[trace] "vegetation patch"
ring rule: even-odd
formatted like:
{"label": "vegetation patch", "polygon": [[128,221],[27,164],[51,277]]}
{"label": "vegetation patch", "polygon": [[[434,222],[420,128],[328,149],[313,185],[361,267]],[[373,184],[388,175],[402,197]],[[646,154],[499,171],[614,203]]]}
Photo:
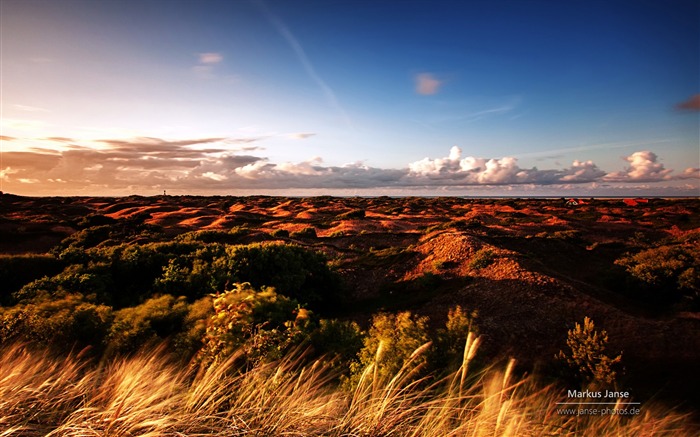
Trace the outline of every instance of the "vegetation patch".
{"label": "vegetation patch", "polygon": [[479,270],[487,267],[493,263],[496,257],[495,252],[491,249],[487,248],[483,248],[475,252],[471,259],[469,263],[469,268],[475,270]]}

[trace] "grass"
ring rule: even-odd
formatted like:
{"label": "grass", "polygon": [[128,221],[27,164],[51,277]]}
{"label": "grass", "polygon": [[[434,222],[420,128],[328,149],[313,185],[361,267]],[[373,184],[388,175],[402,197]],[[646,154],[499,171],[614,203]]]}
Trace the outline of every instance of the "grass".
{"label": "grass", "polygon": [[[471,334],[466,343],[463,365],[446,379],[435,381],[429,377],[417,378],[419,357],[430,345],[420,346],[398,373],[384,380],[378,378],[374,362],[367,367],[354,391],[338,388],[325,366],[319,361],[304,365],[299,355],[244,371],[235,368],[235,358],[214,367],[199,370],[169,361],[164,348],[156,348],[106,363],[92,363],[77,354],[59,358],[21,344],[7,347],[0,353],[0,436],[203,436],[207,435],[250,436],[530,436],[556,435],[581,436],[694,435],[688,421],[680,414],[642,405],[642,414],[634,417],[598,416],[575,417],[556,414],[556,402],[562,401],[562,390],[552,386],[543,386],[533,377],[516,378],[513,374],[513,361],[503,369],[493,367],[477,375],[469,375],[468,366],[480,340]],[[380,347],[377,356],[391,352]]]}

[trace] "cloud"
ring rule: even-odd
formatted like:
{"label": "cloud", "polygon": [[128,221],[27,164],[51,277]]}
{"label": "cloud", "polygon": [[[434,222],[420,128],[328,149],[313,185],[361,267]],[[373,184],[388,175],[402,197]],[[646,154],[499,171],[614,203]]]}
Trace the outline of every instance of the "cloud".
{"label": "cloud", "polygon": [[328,165],[318,156],[298,162],[273,163],[266,156],[255,156],[244,150],[255,138],[229,138],[219,137],[169,140],[158,138],[102,139],[98,149],[77,144],[65,145],[60,137],[51,137],[62,146],[57,150],[39,149],[5,152],[0,175],[5,187],[18,189],[31,183],[48,194],[63,194],[84,192],[91,189],[103,194],[107,188],[112,192],[156,191],[166,189],[191,193],[280,190],[286,192],[297,189],[369,190],[390,189],[398,193],[408,190],[429,190],[490,189],[494,187],[505,190],[556,192],[558,186],[570,191],[575,187],[590,187],[618,182],[620,186],[632,186],[662,181],[685,181],[692,186],[700,176],[700,168],[687,169],[674,178],[653,153],[648,151],[635,152],[626,159],[630,166],[622,171],[607,173],[591,161],[576,160],[567,168],[546,169],[522,168],[515,157],[491,158],[464,156],[460,147],[454,146],[445,157],[427,158],[409,163],[404,168],[394,169],[372,167],[360,161],[343,165]]}
{"label": "cloud", "polygon": [[76,140],[72,138],[64,137],[47,137],[49,138],[45,138],[45,140],[56,142],[67,143],[71,143],[76,142]]}
{"label": "cloud", "polygon": [[317,135],[314,133],[290,133],[292,134],[287,134],[287,137],[291,139],[305,139]]}
{"label": "cloud", "polygon": [[0,141],[6,141],[10,142],[11,141],[15,141],[17,138],[9,136],[1,135],[0,136]]}
{"label": "cloud", "polygon": [[682,174],[677,176],[678,179],[700,179],[700,168],[687,168]]}
{"label": "cloud", "polygon": [[700,111],[700,94],[696,94],[688,99],[688,100],[680,103],[676,105],[676,108],[682,110],[696,111]]}
{"label": "cloud", "polygon": [[441,81],[435,78],[432,74],[428,73],[422,73],[415,76],[415,89],[417,94],[424,95],[432,95],[437,93],[442,83]]}
{"label": "cloud", "polygon": [[512,157],[494,158],[461,157],[462,153],[459,147],[453,146],[448,157],[434,159],[426,158],[409,164],[409,178],[432,185],[439,183],[450,185],[484,185],[533,184],[578,183],[591,182],[606,174],[591,161],[574,161],[571,168],[560,170],[538,170],[537,168],[525,169],[519,167],[516,158]]}
{"label": "cloud", "polygon": [[222,62],[224,57],[220,53],[210,52],[207,53],[199,53],[198,56],[199,63],[192,68],[194,73],[200,78],[205,79],[211,79],[215,77],[214,72],[214,66]]}
{"label": "cloud", "polygon": [[659,162],[656,154],[650,151],[640,151],[632,154],[624,159],[631,164],[626,170],[607,174],[603,179],[607,181],[626,182],[654,182],[671,179],[670,173],[674,170],[669,169],[665,169],[663,164]]}
{"label": "cloud", "polygon": [[202,64],[216,64],[220,63],[223,59],[223,55],[219,53],[209,52],[207,53],[199,53],[199,63]]}

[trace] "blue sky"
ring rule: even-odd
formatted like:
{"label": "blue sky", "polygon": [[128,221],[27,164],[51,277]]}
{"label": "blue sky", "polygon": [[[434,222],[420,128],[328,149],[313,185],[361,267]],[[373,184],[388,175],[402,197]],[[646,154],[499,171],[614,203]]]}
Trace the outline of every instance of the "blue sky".
{"label": "blue sky", "polygon": [[700,5],[695,1],[344,1],[134,1],[1,0],[2,156],[0,179],[3,191],[24,194],[156,194],[167,188],[172,194],[325,194],[590,195],[700,195]]}

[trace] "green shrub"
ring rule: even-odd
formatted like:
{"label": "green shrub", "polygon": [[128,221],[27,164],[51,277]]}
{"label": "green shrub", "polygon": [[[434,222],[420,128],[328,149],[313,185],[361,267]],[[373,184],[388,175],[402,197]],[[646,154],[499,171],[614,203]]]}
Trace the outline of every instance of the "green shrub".
{"label": "green shrub", "polygon": [[295,232],[292,232],[290,235],[291,238],[297,238],[295,239],[304,238],[316,238],[317,234],[315,228],[311,227],[307,227],[303,229]]}
{"label": "green shrub", "polygon": [[[408,363],[416,350],[430,341],[428,333],[428,317],[418,317],[408,312],[401,312],[395,315],[383,313],[373,316],[372,325],[363,342],[364,346],[358,354],[358,361],[351,364],[351,381],[357,382],[367,367],[372,365],[374,370],[373,375],[379,379],[386,381],[400,371],[404,365]],[[426,364],[427,360],[426,356],[422,355],[416,360],[416,365]]]}
{"label": "green shrub", "polygon": [[188,232],[178,235],[175,239],[175,241],[182,242],[197,242],[210,243],[233,244],[240,243],[240,239],[250,232],[247,228],[235,227],[229,231],[215,230],[200,230]]}
{"label": "green shrub", "polygon": [[77,224],[77,226],[83,229],[92,227],[108,225],[114,225],[117,221],[116,219],[100,214],[95,213],[91,213],[81,219]]}
{"label": "green shrub", "polygon": [[669,244],[644,250],[632,255],[627,255],[619,259],[615,263],[624,267],[631,276],[653,288],[669,293],[680,293],[697,300],[700,296],[700,246],[693,241],[686,244]]}
{"label": "green shrub", "polygon": [[226,257],[217,259],[216,263],[223,264],[229,275],[228,281],[237,283],[248,282],[257,289],[266,286],[272,286],[279,293],[309,305],[312,309],[329,308],[338,302],[339,296],[339,280],[337,275],[331,271],[327,265],[325,257],[320,254],[295,245],[277,244],[253,244],[244,246],[227,246],[226,251]]}
{"label": "green shrub", "polygon": [[52,276],[58,274],[65,266],[65,262],[51,255],[25,254],[27,255],[0,255],[0,305],[7,306],[16,303],[12,295],[25,285],[44,276]]}
{"label": "green shrub", "polygon": [[213,301],[214,313],[208,320],[202,348],[197,359],[207,365],[225,360],[235,352],[242,353],[245,362],[253,364],[280,358],[295,344],[301,343],[306,336],[304,330],[311,319],[310,312],[300,307],[296,301],[276,293],[273,288],[264,288],[258,291],[248,284],[234,284],[233,289],[216,296]]}
{"label": "green shrub", "polygon": [[114,313],[114,320],[107,341],[107,345],[109,353],[127,353],[134,352],[139,348],[147,343],[163,339],[180,332],[183,330],[185,318],[188,314],[188,305],[184,297],[176,298],[170,295],[165,295],[158,297],[152,298],[137,306],[119,310]]}
{"label": "green shrub", "polygon": [[341,214],[336,217],[341,220],[356,219],[364,219],[366,216],[365,210],[359,209],[354,209],[356,210],[349,211]]}
{"label": "green shrub", "polygon": [[284,229],[276,229],[270,234],[274,237],[277,238],[287,238],[290,236],[289,231],[288,231]]}
{"label": "green shrub", "polygon": [[79,347],[94,346],[100,347],[107,333],[113,317],[111,308],[107,306],[86,302],[81,294],[70,294],[57,299],[48,300],[17,305],[13,307],[0,310],[0,343],[7,343],[14,341],[31,341],[62,349],[75,345]]}
{"label": "green shrub", "polygon": [[332,358],[337,357],[339,362],[339,370],[343,371],[347,370],[347,363],[350,363],[357,355],[363,345],[363,334],[359,327],[355,322],[341,321],[333,319],[323,319],[319,321],[318,327],[311,332],[309,340],[314,349],[315,355],[328,355]]}
{"label": "green shrub", "polygon": [[493,250],[488,248],[482,248],[475,253],[469,263],[469,267],[474,270],[478,270],[487,267],[493,263],[495,259],[495,254]]}
{"label": "green shrub", "polygon": [[109,291],[113,286],[106,266],[102,264],[97,264],[88,268],[79,263],[67,267],[60,273],[51,277],[45,277],[28,283],[12,295],[17,302],[38,301],[49,298],[56,298],[71,294],[79,293],[89,300],[95,302],[110,303]]}
{"label": "green shrub", "polygon": [[464,359],[465,347],[470,332],[475,339],[478,334],[478,329],[476,325],[477,312],[473,311],[470,313],[466,312],[460,305],[450,309],[448,313],[445,328],[438,330],[435,344],[436,348],[433,365],[439,373],[446,374],[456,370],[463,364]]}
{"label": "green shrub", "polygon": [[590,318],[585,317],[582,325],[576,322],[574,329],[568,331],[567,345],[570,349],[566,352],[560,350],[555,358],[567,366],[573,377],[582,383],[606,384],[611,385],[615,383],[622,357],[622,353],[613,358],[605,354],[606,347],[608,342],[608,336],[606,331],[595,331],[595,324]]}

